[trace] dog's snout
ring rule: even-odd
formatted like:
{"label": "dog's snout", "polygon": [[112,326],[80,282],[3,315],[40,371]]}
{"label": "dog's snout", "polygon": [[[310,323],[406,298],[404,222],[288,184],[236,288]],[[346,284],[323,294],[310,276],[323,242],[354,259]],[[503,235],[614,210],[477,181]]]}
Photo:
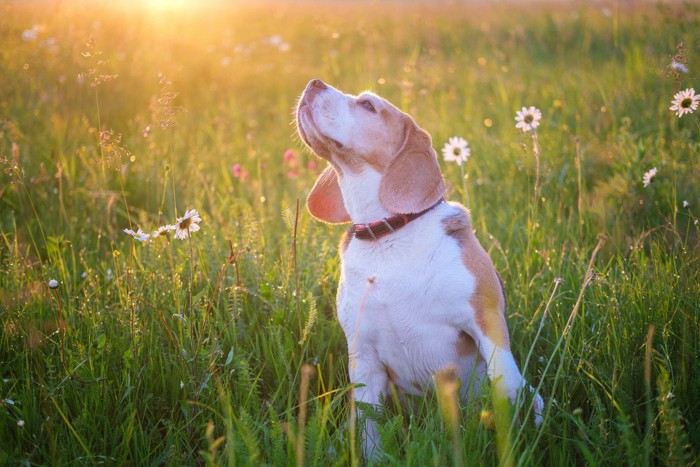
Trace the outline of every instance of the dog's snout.
{"label": "dog's snout", "polygon": [[320,90],[324,90],[328,88],[328,87],[324,82],[319,79],[312,79],[307,86],[307,90],[308,88],[309,90],[313,88]]}
{"label": "dog's snout", "polygon": [[312,79],[307,85],[304,92],[300,105],[306,103],[311,103],[317,95],[325,90],[329,89],[329,86],[319,79]]}

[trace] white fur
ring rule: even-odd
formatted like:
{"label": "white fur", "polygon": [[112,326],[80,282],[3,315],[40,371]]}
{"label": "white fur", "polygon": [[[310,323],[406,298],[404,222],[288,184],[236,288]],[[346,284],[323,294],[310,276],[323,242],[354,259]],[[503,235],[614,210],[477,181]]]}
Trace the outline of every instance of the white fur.
{"label": "white fur", "polygon": [[343,176],[340,186],[346,211],[348,212],[354,223],[368,223],[393,215],[389,211],[385,209],[379,201],[378,197],[379,185],[381,180],[381,176],[377,171],[370,167],[363,167],[361,172],[356,174],[351,171],[346,172]]}

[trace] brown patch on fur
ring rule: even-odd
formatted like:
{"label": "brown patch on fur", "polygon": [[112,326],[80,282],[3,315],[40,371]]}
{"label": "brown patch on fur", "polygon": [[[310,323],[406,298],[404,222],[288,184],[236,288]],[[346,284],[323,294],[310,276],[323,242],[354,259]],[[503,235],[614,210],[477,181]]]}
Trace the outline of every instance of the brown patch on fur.
{"label": "brown patch on fur", "polygon": [[445,186],[429,134],[417,126],[413,120],[407,115],[403,114],[401,118],[404,122],[404,143],[392,160],[387,164],[380,183],[379,198],[383,206],[391,212],[407,214],[420,212],[435,204],[443,195],[445,191]]}
{"label": "brown patch on fur", "polygon": [[462,247],[461,235],[463,231],[468,230],[470,231],[471,225],[469,219],[468,214],[465,210],[457,214],[448,217],[442,220],[443,226],[447,235],[456,239]]}
{"label": "brown patch on fur", "polygon": [[385,364],[384,366],[389,382],[394,383],[398,380],[398,373],[397,373],[391,368]]}
{"label": "brown patch on fur", "polygon": [[508,331],[505,319],[505,297],[500,279],[489,257],[472,232],[468,212],[462,207],[460,212],[442,220],[446,234],[454,238],[458,243],[462,251],[462,261],[470,272],[475,276],[476,286],[470,302],[475,311],[477,324],[488,338],[492,340],[496,346],[506,349],[510,348]]}
{"label": "brown patch on fur", "polygon": [[344,254],[348,247],[353,237],[353,231],[352,227],[351,227],[344,232],[341,238],[339,245],[339,249],[341,254]]}
{"label": "brown patch on fur", "polygon": [[335,170],[329,165],[319,176],[311,191],[307,200],[307,208],[314,217],[325,222],[332,223],[343,223],[351,220],[344,206],[342,195]]}
{"label": "brown patch on fur", "polygon": [[459,331],[458,338],[455,347],[456,352],[459,357],[468,357],[472,356],[476,354],[478,350],[473,338],[470,335],[463,331]]}
{"label": "brown patch on fur", "polygon": [[507,298],[503,281],[500,275],[497,271],[496,274],[500,285],[504,304],[504,310],[508,310]]}

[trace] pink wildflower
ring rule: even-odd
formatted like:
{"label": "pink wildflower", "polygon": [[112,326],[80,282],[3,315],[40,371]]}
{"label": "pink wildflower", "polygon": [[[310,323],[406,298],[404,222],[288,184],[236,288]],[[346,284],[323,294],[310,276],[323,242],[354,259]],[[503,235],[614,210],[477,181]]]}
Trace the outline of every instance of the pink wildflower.
{"label": "pink wildflower", "polygon": [[296,154],[295,153],[292,149],[289,149],[284,152],[283,156],[285,161],[286,162],[290,164],[294,164],[296,158]]}

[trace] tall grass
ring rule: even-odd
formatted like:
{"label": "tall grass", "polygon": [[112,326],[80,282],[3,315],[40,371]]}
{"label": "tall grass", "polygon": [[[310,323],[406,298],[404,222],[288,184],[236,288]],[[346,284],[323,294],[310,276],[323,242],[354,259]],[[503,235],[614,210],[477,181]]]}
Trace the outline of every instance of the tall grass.
{"label": "tall grass", "polygon": [[[458,167],[442,162],[451,200],[469,200],[476,232],[506,283],[511,344],[526,376],[548,402],[541,427],[516,422],[523,414],[493,402],[488,387],[470,404],[458,406],[452,397],[456,382],[447,377],[437,393],[416,400],[413,411],[393,404],[371,412],[380,422],[384,463],[401,465],[692,464],[700,451],[700,304],[699,227],[700,127],[697,113],[678,118],[668,108],[674,92],[698,84],[700,28],[697,4],[658,6],[618,2],[593,6],[373,4],[371,16],[365,6],[331,3],[203,7],[191,11],[87,4],[0,4],[0,229],[0,464],[357,464],[361,461],[348,410],[347,347],[333,314],[338,272],[336,245],[342,229],[314,222],[302,204],[322,166],[295,138],[291,111],[307,80],[317,76],[347,92],[374,89],[411,114],[432,134],[436,150],[454,134],[468,138],[472,154],[465,168],[466,184]],[[204,221],[189,243],[166,235],[140,244],[121,231],[125,228],[152,230],[181,216],[188,209],[198,209]],[[515,129],[514,112],[530,104],[543,110],[535,155],[531,137]],[[682,42],[690,73],[673,76],[667,67]],[[649,187],[642,186],[642,174],[654,166],[659,170]]]}

